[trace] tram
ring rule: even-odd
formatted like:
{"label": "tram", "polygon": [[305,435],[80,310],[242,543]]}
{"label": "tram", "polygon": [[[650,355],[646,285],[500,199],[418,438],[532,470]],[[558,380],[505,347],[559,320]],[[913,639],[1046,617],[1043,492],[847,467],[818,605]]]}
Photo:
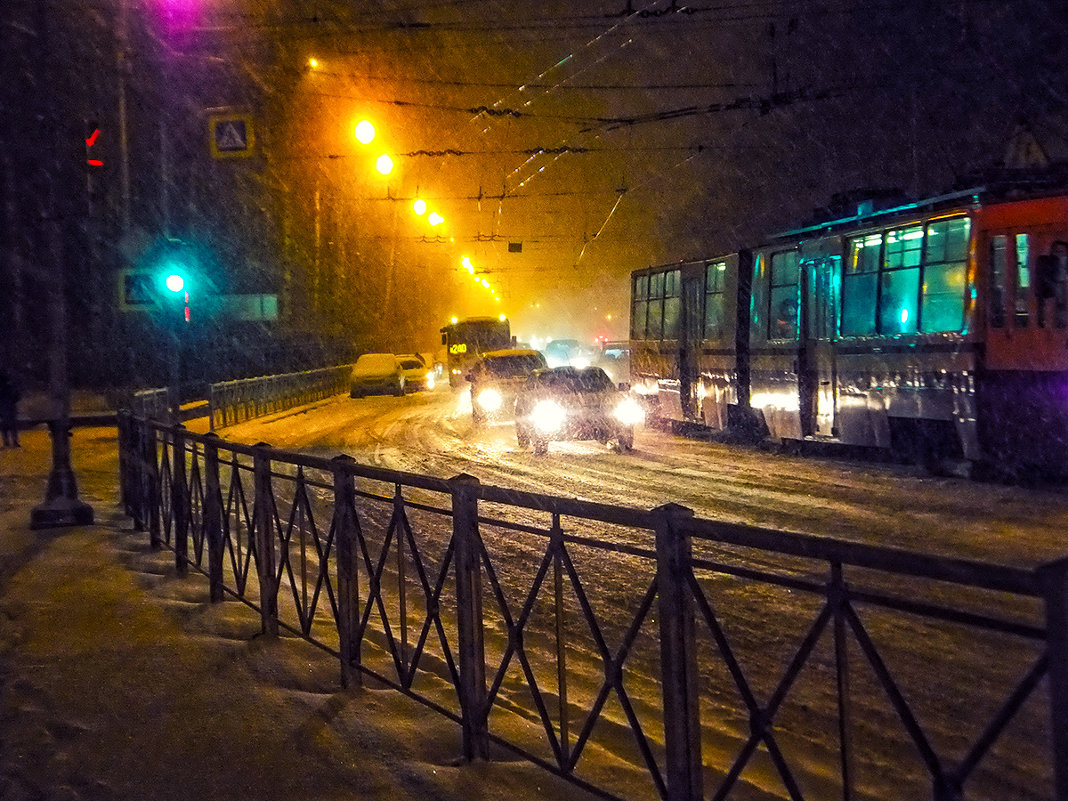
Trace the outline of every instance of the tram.
{"label": "tram", "polygon": [[748,428],[773,441],[828,442],[893,451],[934,468],[954,463],[997,473],[1066,476],[1068,462],[1068,193],[1002,183],[880,209],[859,207],[856,214],[775,235],[753,248],[715,258],[640,269],[631,274],[631,385],[651,398],[655,417],[725,431]]}

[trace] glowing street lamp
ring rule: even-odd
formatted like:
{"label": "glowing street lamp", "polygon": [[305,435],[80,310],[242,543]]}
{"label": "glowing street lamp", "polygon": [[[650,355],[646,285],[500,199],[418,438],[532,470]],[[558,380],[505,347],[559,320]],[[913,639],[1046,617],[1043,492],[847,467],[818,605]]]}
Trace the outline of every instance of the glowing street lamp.
{"label": "glowing street lamp", "polygon": [[428,221],[431,226],[436,226],[444,222],[444,218],[436,212],[431,212],[428,216]]}
{"label": "glowing street lamp", "polygon": [[375,139],[375,129],[373,124],[367,120],[361,120],[355,127],[354,134],[356,139],[363,144],[368,144]]}
{"label": "glowing street lamp", "polygon": [[392,172],[394,165],[392,158],[386,154],[382,154],[376,161],[376,168],[379,173],[383,175],[388,175]]}
{"label": "glowing street lamp", "polygon": [[416,199],[413,205],[413,209],[415,214],[421,216],[427,212],[427,206],[425,201],[421,199]]}

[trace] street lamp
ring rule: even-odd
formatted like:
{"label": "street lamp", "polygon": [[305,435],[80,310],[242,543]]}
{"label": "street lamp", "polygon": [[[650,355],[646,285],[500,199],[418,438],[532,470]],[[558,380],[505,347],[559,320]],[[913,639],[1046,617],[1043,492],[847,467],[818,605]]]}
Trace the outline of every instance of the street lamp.
{"label": "street lamp", "polygon": [[361,120],[355,127],[354,133],[356,140],[363,144],[368,144],[375,139],[375,129],[373,124],[367,120]]}

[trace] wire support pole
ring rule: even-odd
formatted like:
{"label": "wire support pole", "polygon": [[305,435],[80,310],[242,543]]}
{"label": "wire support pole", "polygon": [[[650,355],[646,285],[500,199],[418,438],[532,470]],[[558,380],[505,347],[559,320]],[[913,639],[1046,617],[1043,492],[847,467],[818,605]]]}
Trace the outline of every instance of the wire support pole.
{"label": "wire support pole", "polygon": [[452,485],[453,537],[455,548],[455,564],[458,636],[459,642],[459,692],[462,715],[463,743],[463,757],[466,761],[489,759],[488,716],[488,697],[486,680],[484,636],[482,613],[481,548],[478,526],[478,501],[479,479],[466,474],[461,474],[449,480]]}

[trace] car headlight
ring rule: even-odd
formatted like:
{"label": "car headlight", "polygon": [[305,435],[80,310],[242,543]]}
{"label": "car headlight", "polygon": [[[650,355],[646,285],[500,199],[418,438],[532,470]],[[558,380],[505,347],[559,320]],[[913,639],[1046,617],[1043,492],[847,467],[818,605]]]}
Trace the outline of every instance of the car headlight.
{"label": "car headlight", "polygon": [[614,415],[619,422],[627,426],[634,426],[644,423],[645,413],[642,407],[637,400],[631,397],[626,397],[619,402],[614,411]]}
{"label": "car headlight", "polygon": [[536,429],[546,434],[554,432],[562,428],[566,417],[566,412],[560,404],[552,400],[542,400],[535,405],[531,414],[531,422]]}
{"label": "car headlight", "polygon": [[476,398],[476,402],[481,409],[488,412],[496,412],[502,407],[502,397],[499,391],[493,388],[486,388],[479,392]]}
{"label": "car headlight", "polygon": [[433,373],[427,372],[425,379],[425,386],[428,390],[434,388],[435,384],[435,379]]}

